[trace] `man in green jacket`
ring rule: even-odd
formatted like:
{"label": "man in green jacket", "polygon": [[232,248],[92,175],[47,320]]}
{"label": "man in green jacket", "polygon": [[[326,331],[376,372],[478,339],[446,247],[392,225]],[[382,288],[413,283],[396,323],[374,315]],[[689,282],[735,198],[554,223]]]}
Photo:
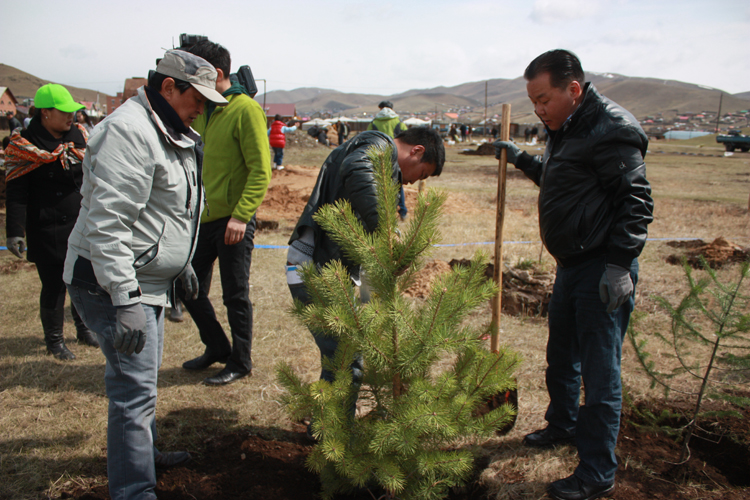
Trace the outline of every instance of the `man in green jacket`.
{"label": "man in green jacket", "polygon": [[[256,225],[255,214],[265,195],[271,178],[270,151],[266,130],[266,116],[260,105],[248,95],[245,88],[229,79],[231,60],[228,49],[205,39],[188,50],[205,59],[215,67],[217,72],[216,88],[230,103],[222,108],[208,105],[200,120],[194,122],[193,127],[200,133],[205,144],[203,177],[206,194],[206,206],[202,214],[198,244],[192,264],[199,281],[199,294],[196,300],[184,300],[185,306],[195,322],[206,349],[202,355],[183,364],[183,368],[190,370],[202,370],[219,361],[227,365],[216,375],[203,380],[206,385],[224,385],[251,374],[252,316],[252,305],[249,298],[249,273]],[[224,301],[232,336],[231,344],[216,316],[209,296],[213,265],[218,257]]]}
{"label": "man in green jacket", "polygon": [[[367,130],[376,130],[384,133],[392,138],[408,129],[401,121],[398,114],[393,109],[393,103],[389,101],[383,101],[378,104],[380,111],[368,126]],[[408,212],[405,202],[405,193],[402,185],[399,193],[398,210],[401,220],[405,220]]]}

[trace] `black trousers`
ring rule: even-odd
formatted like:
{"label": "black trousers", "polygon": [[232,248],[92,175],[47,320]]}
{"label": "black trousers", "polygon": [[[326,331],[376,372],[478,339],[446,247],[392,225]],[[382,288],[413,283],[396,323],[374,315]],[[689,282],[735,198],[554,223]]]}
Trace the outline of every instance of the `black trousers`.
{"label": "black trousers", "polygon": [[[229,217],[214,221],[201,224],[196,251],[192,260],[192,265],[199,282],[199,294],[196,300],[186,300],[181,286],[177,287],[178,294],[199,329],[201,339],[208,351],[219,356],[231,355],[226,367],[237,371],[245,372],[252,368],[251,355],[253,319],[252,303],[249,298],[249,276],[256,224],[255,217],[248,223],[244,238],[236,245],[225,245],[224,236]],[[208,296],[210,289],[214,263],[218,257],[223,297],[232,336],[231,344],[216,316],[214,308]]]}
{"label": "black trousers", "polygon": [[35,263],[42,286],[40,297],[40,308],[45,309],[63,309],[65,298],[66,288],[62,278],[64,269],[64,263],[40,258],[40,262]]}

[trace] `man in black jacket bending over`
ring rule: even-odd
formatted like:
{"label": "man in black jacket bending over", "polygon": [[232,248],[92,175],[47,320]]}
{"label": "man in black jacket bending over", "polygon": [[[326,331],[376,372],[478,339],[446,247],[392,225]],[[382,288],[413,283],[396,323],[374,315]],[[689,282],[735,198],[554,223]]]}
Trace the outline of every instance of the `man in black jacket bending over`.
{"label": "man in black jacket bending over", "polygon": [[[374,232],[378,226],[377,197],[373,164],[366,154],[371,147],[392,147],[392,178],[403,184],[411,184],[428,177],[440,175],[445,161],[445,152],[442,140],[433,129],[425,127],[413,127],[397,134],[394,139],[379,131],[368,131],[361,133],[338,147],[325,160],[308,202],[290,238],[287,262],[287,280],[292,296],[306,304],[310,304],[310,298],[297,272],[297,267],[311,261],[321,267],[334,260],[341,260],[359,286],[359,266],[347,260],[338,246],[312,218],[321,206],[344,199],[348,201],[368,232]],[[321,353],[321,363],[326,358],[333,358],[338,344],[335,337],[312,332]],[[355,384],[361,377],[361,361],[355,360],[352,366]],[[323,367],[320,378],[333,383],[333,373]],[[366,291],[361,297],[366,302]]]}
{"label": "man in black jacket bending over", "polygon": [[[635,118],[626,110],[598,93],[590,82],[586,82],[580,62],[574,54],[564,50],[553,50],[539,56],[526,68],[527,92],[549,135],[543,157],[533,157],[510,142],[495,142],[497,157],[505,148],[508,160],[540,187],[538,206],[541,238],[558,265],[549,312],[546,380],[550,401],[545,417],[549,426],[526,436],[523,442],[529,446],[548,447],[565,443],[576,443],[580,462],[572,476],[551,483],[547,490],[553,498],[568,500],[595,499],[613,491],[617,464],[614,452],[619,429],[622,394],[620,374],[622,344],[634,303],[634,288],[638,278],[638,257],[646,241],[648,224],[652,221],[653,202],[644,163],[648,140]],[[585,404],[579,408],[581,379],[585,387]]]}

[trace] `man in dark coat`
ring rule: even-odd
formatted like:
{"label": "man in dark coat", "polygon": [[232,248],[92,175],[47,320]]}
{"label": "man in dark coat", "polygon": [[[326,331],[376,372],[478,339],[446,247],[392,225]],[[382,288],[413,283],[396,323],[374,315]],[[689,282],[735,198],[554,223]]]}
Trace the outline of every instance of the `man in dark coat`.
{"label": "man in dark coat", "polygon": [[21,122],[14,116],[13,112],[9,111],[5,114],[8,119],[9,125],[9,129],[11,132],[16,129],[18,128],[22,128],[23,126]]}
{"label": "man in dark coat", "polygon": [[[307,292],[297,272],[297,267],[311,261],[321,267],[334,260],[340,260],[347,267],[355,282],[359,285],[359,266],[354,264],[343,255],[340,248],[318,225],[313,219],[313,215],[324,205],[343,200],[349,201],[368,232],[374,232],[378,226],[377,197],[373,165],[366,153],[373,147],[392,147],[392,178],[403,184],[410,184],[428,177],[440,175],[446,158],[443,143],[437,132],[427,127],[415,127],[400,133],[393,139],[381,132],[373,131],[363,132],[334,150],[325,161],[307,204],[291,236],[287,260],[287,280],[292,296],[306,304],[310,302]],[[311,331],[321,352],[321,360],[333,357],[338,344],[334,335]],[[361,374],[361,365],[356,359],[352,366],[355,383]],[[320,378],[332,382],[334,374],[323,368]]]}
{"label": "man in dark coat", "polygon": [[[506,149],[507,159],[540,187],[538,203],[541,236],[546,247],[558,264],[549,313],[549,331],[546,380],[550,401],[545,417],[549,426],[525,436],[524,443],[529,446],[546,448],[559,444],[576,443],[580,462],[574,474],[549,485],[548,493],[557,500],[586,500],[608,495],[613,491],[617,462],[614,451],[619,429],[622,402],[621,369],[622,344],[634,303],[634,292],[638,277],[638,257],[646,242],[647,226],[653,219],[653,202],[644,163],[648,140],[635,118],[623,108],[599,94],[590,82],[586,82],[580,62],[574,54],[564,50],[553,50],[536,58],[526,69],[527,92],[549,135],[544,156],[533,157],[510,142],[495,142],[497,156]],[[579,407],[581,380],[585,387],[585,404]]]}

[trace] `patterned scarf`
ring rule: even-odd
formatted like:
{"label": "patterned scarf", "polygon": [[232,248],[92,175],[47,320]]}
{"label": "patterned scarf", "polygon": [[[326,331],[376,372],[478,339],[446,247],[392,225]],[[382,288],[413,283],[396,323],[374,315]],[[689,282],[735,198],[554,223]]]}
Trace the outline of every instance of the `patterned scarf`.
{"label": "patterned scarf", "polygon": [[17,178],[31,172],[42,165],[60,160],[64,170],[69,170],[71,162],[77,163],[82,162],[85,152],[85,145],[88,140],[88,134],[84,127],[77,123],[75,125],[80,131],[83,136],[84,147],[76,148],[74,142],[62,142],[51,152],[47,151],[36,146],[21,136],[21,129],[16,129],[12,134],[10,143],[5,150],[6,182]]}

